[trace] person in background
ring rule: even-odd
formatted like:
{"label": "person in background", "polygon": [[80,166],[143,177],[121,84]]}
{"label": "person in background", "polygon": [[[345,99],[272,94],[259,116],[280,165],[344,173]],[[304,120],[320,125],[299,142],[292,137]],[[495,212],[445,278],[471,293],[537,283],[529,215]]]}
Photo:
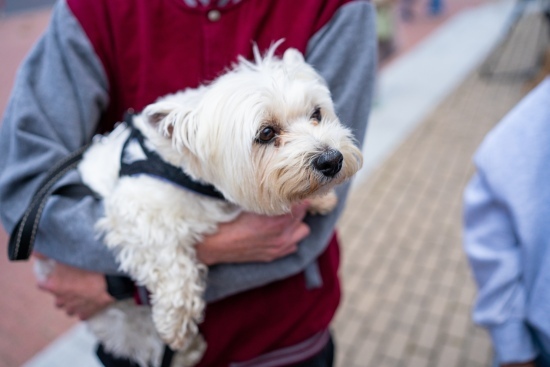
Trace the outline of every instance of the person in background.
{"label": "person in background", "polygon": [[396,39],[397,31],[395,15],[395,10],[396,0],[374,0],[377,14],[376,21],[376,27],[378,40],[379,62],[383,62],[392,56],[396,50]]}
{"label": "person in background", "polygon": [[473,313],[473,320],[489,330],[495,352],[495,365],[503,367],[550,367],[550,121],[550,78],[547,78],[515,107],[486,137],[475,156],[477,172],[466,188],[464,196],[464,245],[478,288],[477,299]]}
{"label": "person in background", "polygon": [[443,0],[429,0],[428,3],[428,14],[435,16],[442,14],[444,7]]}
{"label": "person in background", "polygon": [[414,8],[416,1],[414,0],[401,0],[400,7],[401,18],[405,21],[410,21],[415,18],[414,17]]}
{"label": "person in background", "polygon": [[[405,21],[410,21],[414,19],[415,15],[415,11],[414,11],[417,1],[415,0],[401,0],[400,9],[401,18]],[[427,9],[427,13],[432,16],[437,16],[443,13],[444,9],[444,5],[443,0],[428,0],[426,4]]]}
{"label": "person in background", "polygon": [[[276,41],[285,39],[276,52],[280,55],[289,47],[298,48],[326,80],[332,93],[339,119],[352,130],[359,143],[363,142],[371,103],[377,59],[374,6],[368,1],[330,0],[316,1],[268,0],[63,0],[56,4],[49,27],[20,68],[0,132],[0,214],[6,230],[10,233],[51,164],[90,141],[94,134],[109,132],[129,108],[139,111],[161,96],[213,80],[242,55],[251,59],[253,42],[263,51]],[[349,184],[338,188],[339,207],[327,216],[306,216],[307,203],[297,205],[289,215],[270,217],[244,213],[233,222],[221,225],[217,234],[207,237],[197,247],[198,257],[210,267],[205,298],[208,304],[201,330],[209,348],[198,366],[258,365],[269,355],[271,366],[331,366],[334,352],[329,327],[340,299],[340,287],[338,278],[339,250],[334,227],[344,205]],[[35,256],[55,260],[57,264],[47,279],[40,280],[39,287],[55,296],[56,305],[70,314],[86,320],[114,301],[107,279],[121,275],[113,256],[94,234],[94,223],[103,213],[102,202],[91,197],[77,199],[55,196],[45,206],[35,245]],[[132,366],[130,362],[110,356],[99,346],[98,355],[105,366]],[[72,170],[58,184],[81,183],[77,172]]]}

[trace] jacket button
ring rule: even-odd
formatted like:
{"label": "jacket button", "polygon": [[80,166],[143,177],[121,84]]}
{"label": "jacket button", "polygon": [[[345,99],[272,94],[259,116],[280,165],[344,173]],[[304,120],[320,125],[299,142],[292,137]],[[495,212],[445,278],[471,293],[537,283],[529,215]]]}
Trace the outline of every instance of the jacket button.
{"label": "jacket button", "polygon": [[216,10],[210,10],[207,14],[207,18],[212,22],[216,22],[221,18],[221,14],[220,11]]}

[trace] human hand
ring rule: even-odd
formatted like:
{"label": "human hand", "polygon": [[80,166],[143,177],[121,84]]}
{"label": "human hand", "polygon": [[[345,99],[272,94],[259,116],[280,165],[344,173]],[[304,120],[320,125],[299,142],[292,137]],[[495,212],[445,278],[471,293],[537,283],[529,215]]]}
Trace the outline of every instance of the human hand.
{"label": "human hand", "polygon": [[517,363],[502,364],[499,366],[504,367],[536,367],[536,365],[534,361],[527,361],[529,362]]}
{"label": "human hand", "polygon": [[198,259],[207,265],[212,265],[220,263],[243,262],[269,262],[297,251],[297,243],[307,236],[311,230],[303,221],[310,203],[306,202],[293,206],[291,213],[273,217],[245,212],[241,213],[233,222],[220,224],[216,234],[206,236],[202,242],[196,246]]}
{"label": "human hand", "polygon": [[35,261],[48,262],[47,269],[47,274],[38,277],[38,288],[52,294],[55,298],[55,306],[62,309],[70,316],[76,316],[81,320],[86,320],[102,310],[116,300],[108,294],[106,282],[104,275],[100,273],[92,272],[55,262],[40,254],[34,253]]}

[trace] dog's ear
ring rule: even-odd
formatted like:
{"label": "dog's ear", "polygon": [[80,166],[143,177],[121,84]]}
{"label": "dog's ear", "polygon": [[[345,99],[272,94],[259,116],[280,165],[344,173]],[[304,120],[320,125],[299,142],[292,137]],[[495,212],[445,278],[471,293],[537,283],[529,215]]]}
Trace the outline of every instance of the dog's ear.
{"label": "dog's ear", "polygon": [[292,48],[288,48],[284,53],[282,59],[284,64],[287,71],[291,72],[291,75],[295,78],[306,80],[314,80],[326,86],[327,86],[326,81],[315,71],[313,67],[306,62],[302,53],[296,49]]}
{"label": "dog's ear", "polygon": [[163,137],[172,140],[173,144],[180,147],[184,147],[189,151],[193,151],[196,131],[196,125],[191,108],[183,106],[181,103],[170,101],[160,101],[146,107],[143,111],[144,119]]}
{"label": "dog's ear", "polygon": [[169,115],[174,113],[179,107],[176,103],[164,101],[160,101],[147,106],[143,111],[143,115],[147,122],[156,130],[162,135],[167,138],[171,138],[173,133],[174,125],[174,119],[169,117]]}
{"label": "dog's ear", "polygon": [[283,61],[288,65],[293,65],[300,64],[305,62],[303,55],[298,50],[293,48],[288,48],[284,53],[283,57]]}

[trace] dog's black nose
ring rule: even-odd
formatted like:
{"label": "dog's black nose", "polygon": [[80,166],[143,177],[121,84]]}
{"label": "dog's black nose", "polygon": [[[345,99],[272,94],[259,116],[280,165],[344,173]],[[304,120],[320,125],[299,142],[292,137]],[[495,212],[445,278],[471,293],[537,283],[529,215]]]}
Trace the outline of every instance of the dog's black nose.
{"label": "dog's black nose", "polygon": [[333,177],[341,170],[343,161],[343,157],[341,153],[337,150],[332,149],[322,153],[318,157],[313,160],[313,165],[315,169],[321,172],[324,176],[329,177]]}

